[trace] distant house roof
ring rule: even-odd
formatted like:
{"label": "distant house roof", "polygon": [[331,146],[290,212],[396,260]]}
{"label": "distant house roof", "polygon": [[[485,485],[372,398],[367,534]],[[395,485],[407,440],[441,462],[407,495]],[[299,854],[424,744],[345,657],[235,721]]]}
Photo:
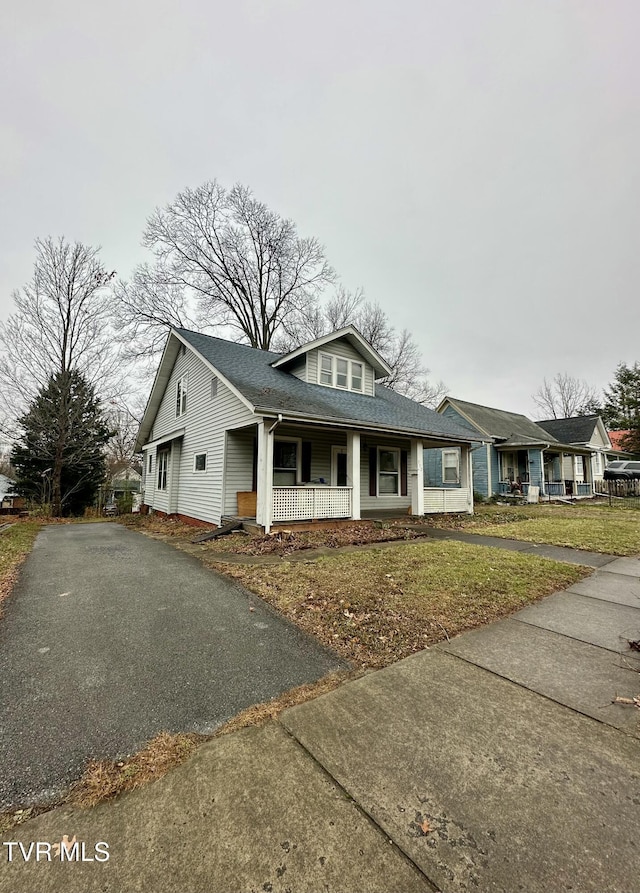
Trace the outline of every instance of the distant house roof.
{"label": "distant house roof", "polygon": [[[470,439],[469,431],[435,412],[379,384],[375,384],[375,397],[303,381],[292,374],[274,366],[283,355],[183,329],[176,329],[171,332],[139,433],[138,446],[146,443],[180,343],[186,344],[204,359],[256,414],[275,415],[279,414],[294,420],[332,423],[347,426],[376,428],[410,434],[441,441],[468,443]],[[178,340],[175,349],[171,347],[171,339]]]}
{"label": "distant house roof", "polygon": [[543,444],[556,442],[556,438],[523,415],[495,408],[460,400],[456,398],[447,397],[440,405],[441,410],[447,402],[456,409],[482,433],[499,441],[504,441],[515,446],[535,446]]}
{"label": "distant house roof", "polygon": [[553,419],[538,421],[537,424],[556,438],[566,443],[577,444],[584,444],[589,442],[593,436],[598,424],[600,416],[596,415],[582,416],[571,418],[557,419]]}
{"label": "distant house roof", "polygon": [[609,438],[614,449],[620,451],[625,451],[622,445],[622,441],[631,433],[628,429],[626,430],[608,431]]}

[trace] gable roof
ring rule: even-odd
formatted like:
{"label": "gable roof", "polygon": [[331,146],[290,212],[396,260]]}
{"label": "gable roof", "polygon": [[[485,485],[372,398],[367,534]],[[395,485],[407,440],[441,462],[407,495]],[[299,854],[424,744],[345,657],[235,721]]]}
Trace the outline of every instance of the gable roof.
{"label": "gable roof", "polygon": [[373,368],[376,378],[382,378],[392,373],[392,369],[381,356],[364,338],[354,326],[350,325],[337,331],[302,345],[290,353],[279,356],[271,365],[275,368],[279,368],[314,349],[324,346],[334,341],[344,338],[354,347]]}
{"label": "gable roof", "polygon": [[574,444],[586,444],[591,440],[598,425],[600,418],[597,414],[593,415],[559,419],[553,419],[538,421],[537,424],[552,435],[557,439],[565,443]]}
{"label": "gable roof", "polygon": [[500,441],[507,441],[512,445],[531,446],[546,443],[556,443],[556,438],[523,415],[452,398],[447,396],[440,405],[438,412],[442,411],[448,404],[458,411],[481,433]]}
{"label": "gable roof", "polygon": [[375,397],[307,382],[273,365],[283,355],[183,329],[171,330],[138,436],[137,447],[142,448],[150,432],[180,344],[187,344],[240,399],[258,415],[284,415],[287,419],[383,430],[415,435],[437,441],[469,443],[472,439],[468,430],[433,411],[379,384],[375,384]]}

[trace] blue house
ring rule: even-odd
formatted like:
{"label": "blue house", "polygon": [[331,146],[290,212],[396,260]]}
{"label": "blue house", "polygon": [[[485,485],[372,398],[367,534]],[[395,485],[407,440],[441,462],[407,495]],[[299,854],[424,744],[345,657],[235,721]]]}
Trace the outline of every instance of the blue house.
{"label": "blue house", "polygon": [[[444,417],[469,431],[477,437],[472,447],[473,490],[485,497],[515,493],[528,494],[530,487],[537,487],[541,496],[591,496],[593,492],[593,473],[589,448],[560,442],[550,432],[523,415],[452,398],[447,396],[436,410]],[[444,487],[457,486],[456,457],[454,449],[432,450],[425,451],[424,464],[425,486]]]}

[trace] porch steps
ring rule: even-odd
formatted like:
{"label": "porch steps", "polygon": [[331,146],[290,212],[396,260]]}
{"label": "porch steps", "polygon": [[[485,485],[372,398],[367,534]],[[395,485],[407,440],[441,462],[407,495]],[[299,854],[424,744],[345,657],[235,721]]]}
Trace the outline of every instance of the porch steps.
{"label": "porch steps", "polygon": [[228,523],[214,530],[209,530],[195,537],[191,541],[192,544],[198,544],[227,535],[237,530],[243,529],[242,521],[235,519]]}

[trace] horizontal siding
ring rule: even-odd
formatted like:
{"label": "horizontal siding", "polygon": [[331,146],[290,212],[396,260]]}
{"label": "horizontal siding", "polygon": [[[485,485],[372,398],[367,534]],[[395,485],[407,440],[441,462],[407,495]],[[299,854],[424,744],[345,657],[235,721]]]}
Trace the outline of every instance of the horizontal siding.
{"label": "horizontal siding", "polygon": [[471,424],[465,417],[458,412],[455,408],[448,404],[440,414],[444,417],[456,423],[460,426],[472,432],[477,435],[478,429]]}
{"label": "horizontal siding", "polygon": [[227,432],[227,437],[225,455],[225,474],[223,515],[238,515],[237,493],[253,491],[253,466],[254,444],[257,437],[257,426],[253,428]]}
{"label": "horizontal siding", "polygon": [[[222,512],[223,472],[225,433],[227,429],[255,423],[255,416],[222,381],[218,380],[216,395],[212,397],[211,383],[214,375],[194,353],[188,350],[179,353],[158,411],[150,439],[157,439],[179,428],[185,428],[185,434],[182,440],[178,467],[172,469],[173,484],[177,483],[171,510],[209,522],[219,524]],[[184,374],[188,374],[187,408],[184,414],[176,418],[175,407],[177,381]],[[151,494],[145,487],[145,502],[155,508],[168,512],[168,496],[160,493],[151,487]],[[194,455],[205,452],[207,456],[206,472],[194,471]],[[157,463],[154,456],[154,472]]]}
{"label": "horizontal siding", "polygon": [[499,492],[500,470],[499,453],[492,444],[490,448],[491,476],[492,490],[492,494],[496,494]]}
{"label": "horizontal siding", "polygon": [[363,446],[361,457],[361,511],[397,511],[404,514],[411,506],[411,496],[410,492],[412,478],[408,474],[408,494],[404,496],[379,496],[373,497],[369,495],[369,469],[368,448],[373,447],[378,447],[405,450],[408,454],[408,458],[410,462],[410,439],[373,439],[373,435],[367,434],[366,439],[366,450]]}
{"label": "horizontal siding", "polygon": [[472,443],[472,450],[473,490],[485,497],[489,496],[488,475],[488,463],[487,450],[485,444],[476,443]]}
{"label": "horizontal siding", "polygon": [[291,366],[286,369],[287,372],[304,381],[307,381],[307,363],[306,359],[307,355],[305,354],[304,356],[296,360]]}

